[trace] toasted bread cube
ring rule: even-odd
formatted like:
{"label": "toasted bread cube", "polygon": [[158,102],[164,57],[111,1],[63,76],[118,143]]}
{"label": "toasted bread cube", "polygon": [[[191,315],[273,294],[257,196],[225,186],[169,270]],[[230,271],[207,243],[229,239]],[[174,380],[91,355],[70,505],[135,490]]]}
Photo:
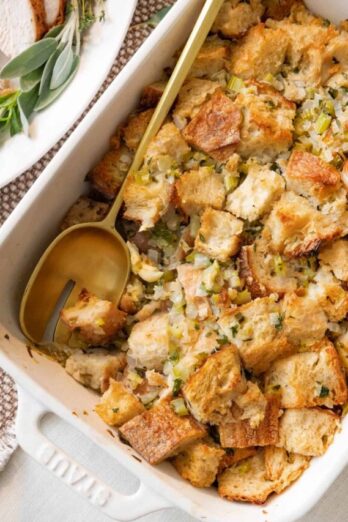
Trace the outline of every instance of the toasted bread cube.
{"label": "toasted bread cube", "polygon": [[273,202],[278,199],[284,191],[285,185],[283,177],[270,169],[268,166],[260,166],[256,164],[250,167],[247,177],[227,198],[226,205],[226,209],[237,217],[248,220],[252,222],[271,210]]}
{"label": "toasted bread cube", "polygon": [[124,194],[125,211],[123,215],[125,219],[142,223],[141,224],[140,232],[153,227],[156,223],[167,210],[173,194],[174,189],[174,185],[167,180],[164,176],[155,181],[151,181],[146,184],[139,183],[133,175],[126,182]]}
{"label": "toasted bread cube", "polygon": [[276,75],[279,71],[284,62],[289,41],[286,32],[281,29],[271,29],[265,27],[262,23],[252,27],[240,43],[233,49],[231,59],[230,68],[232,73],[244,79],[249,79],[253,78],[263,80],[267,74]]}
{"label": "toasted bread cube", "polygon": [[169,321],[167,313],[156,313],[147,319],[139,322],[134,325],[128,339],[128,347],[129,345],[128,355],[135,360],[137,366],[149,369],[161,370],[164,362],[168,357],[169,345]]}
{"label": "toasted bread cube", "polygon": [[224,415],[229,411],[233,398],[239,393],[243,392],[246,387],[246,383],[241,371],[241,366],[237,349],[232,344],[223,348],[218,352],[208,357],[206,361],[187,381],[182,390],[189,409],[194,417],[201,422],[214,424],[219,423]]}
{"label": "toasted bread cube", "polygon": [[118,309],[111,301],[103,300],[83,289],[79,294],[79,298],[75,305],[67,308],[63,308],[60,315],[61,319],[69,328],[72,331],[78,330],[79,336],[87,343],[93,345],[101,345],[106,344],[113,340],[118,332],[124,325],[126,316],[125,312]]}
{"label": "toasted bread cube", "polygon": [[275,396],[268,396],[267,403],[264,419],[260,422],[258,426],[253,428],[250,424],[249,420],[241,420],[235,417],[223,422],[219,426],[219,431],[221,446],[225,448],[244,448],[252,446],[264,446],[277,444],[279,436],[279,399]]}
{"label": "toasted bread cube", "polygon": [[239,352],[242,360],[247,369],[257,374],[264,372],[271,364],[277,358],[286,356],[295,349],[289,342],[282,330],[282,311],[279,303],[274,302],[274,298],[266,297],[263,298],[258,298],[244,305],[239,307],[235,310],[229,311],[222,315],[218,323],[224,334],[233,342],[235,341],[238,345]]}
{"label": "toasted bread cube", "polygon": [[189,446],[173,460],[173,464],[177,471],[184,479],[189,481],[193,486],[201,488],[210,487],[215,480],[218,472],[220,463],[225,454],[225,451],[216,445],[208,441],[203,441],[196,442]]}
{"label": "toasted bread cube", "polygon": [[260,22],[261,17],[264,11],[264,8],[261,0],[252,0],[248,3],[242,2],[238,0],[232,0],[223,4],[215,21],[212,30],[214,32],[221,33],[225,36],[231,38],[237,38],[245,34],[250,27]]}
{"label": "toasted bread cube", "polygon": [[348,282],[348,241],[344,240],[337,240],[323,248],[319,253],[319,257],[321,264],[328,267],[334,274],[336,278],[342,281]]}
{"label": "toasted bread cube", "polygon": [[201,225],[195,240],[195,249],[204,254],[212,258],[217,259],[222,262],[226,262],[229,258],[237,253],[240,243],[240,235],[243,230],[243,222],[239,220],[227,212],[215,210],[211,208],[206,208],[201,218]]}
{"label": "toasted bread cube", "polygon": [[273,209],[265,224],[263,235],[264,239],[269,242],[269,246],[272,252],[283,254],[288,257],[296,257],[307,254],[312,251],[317,249],[323,241],[329,241],[341,234],[341,227],[327,219],[324,215],[311,206],[305,198],[297,195],[290,191],[284,193],[279,201],[275,204]]}
{"label": "toasted bread cube", "polygon": [[265,376],[265,385],[267,390],[278,390],[281,398],[281,408],[301,408],[319,406],[333,407],[334,405],[343,404],[347,401],[347,387],[339,356],[332,343],[327,340],[324,340],[311,347],[312,351],[294,354],[286,358],[275,361]]}
{"label": "toasted bread cube", "polygon": [[95,390],[103,392],[108,388],[110,378],[116,378],[118,372],[123,371],[127,364],[126,355],[123,353],[112,352],[107,350],[98,348],[85,351],[76,350],[66,361],[65,369],[69,375],[82,384]]}
{"label": "toasted bread cube", "polygon": [[191,264],[182,264],[177,267],[178,279],[179,282],[183,288],[187,307],[189,307],[192,315],[194,315],[201,320],[205,319],[210,315],[211,311],[208,297],[199,295],[199,290],[200,290],[203,278],[203,270],[192,266]]}
{"label": "toasted bread cube", "polygon": [[171,456],[178,453],[191,443],[203,438],[207,435],[206,430],[190,416],[180,416],[176,415],[171,407],[169,403],[163,401],[151,409],[135,417],[129,421],[120,428],[120,433],[130,444],[138,452],[151,464],[157,464]]}
{"label": "toasted bread cube", "polygon": [[348,331],[343,332],[340,336],[339,335],[335,342],[335,346],[339,354],[343,368],[344,368],[346,375],[348,375]]}
{"label": "toasted bread cube", "polygon": [[122,130],[123,137],[125,142],[127,146],[131,151],[135,152],[144,134],[154,112],[154,109],[151,108],[133,115],[128,119],[125,125]]}
{"label": "toasted bread cube", "polygon": [[100,221],[105,218],[109,210],[109,204],[101,202],[96,201],[86,196],[82,196],[76,200],[65,216],[60,226],[60,230],[62,231],[72,226],[80,223],[95,222]]}
{"label": "toasted bread cube", "polygon": [[164,91],[166,85],[166,81],[158,81],[144,87],[140,100],[140,107],[152,107],[156,106],[162,95]]}
{"label": "toasted bread cube", "polygon": [[219,83],[205,79],[193,78],[189,78],[180,89],[178,97],[173,113],[173,118],[181,120],[186,124],[185,118],[193,118],[199,110],[199,108],[215,91],[221,87]]}
{"label": "toasted bread cube", "polygon": [[316,273],[313,281],[308,287],[308,296],[315,302],[322,307],[330,321],[338,322],[344,319],[348,313],[348,292],[342,287],[341,283],[332,273],[327,267],[322,267]]}
{"label": "toasted bread cube", "polygon": [[308,197],[314,205],[320,205],[335,194],[341,186],[341,180],[340,175],[336,168],[325,162],[317,156],[307,152],[294,150],[287,165],[285,177],[287,182],[287,189],[292,191],[302,196]]}
{"label": "toasted bread cube", "polygon": [[243,112],[243,122],[240,135],[240,141],[236,150],[243,157],[248,158],[251,156],[259,158],[264,162],[266,160],[271,161],[280,153],[287,150],[292,145],[294,126],[293,122],[296,114],[296,105],[288,100],[272,87],[263,83],[254,82],[249,83],[246,88],[241,91],[236,98],[235,103]]}
{"label": "toasted bread cube", "polygon": [[221,472],[227,468],[229,468],[235,464],[250,457],[255,455],[257,453],[257,449],[253,447],[247,448],[241,448],[227,449],[227,451],[221,460],[219,466],[219,472]]}
{"label": "toasted bread cube", "polygon": [[142,299],[144,298],[145,288],[143,284],[139,278],[133,275],[131,275],[130,279],[122,296],[120,302],[120,309],[127,313],[131,314],[135,314],[139,309],[141,305]]}
{"label": "toasted bread cube", "polygon": [[284,332],[293,344],[302,345],[305,343],[312,343],[315,341],[319,341],[323,338],[328,327],[328,321],[325,313],[320,304],[316,299],[312,299],[308,295],[302,296],[298,296],[294,291],[285,295],[283,303],[283,311],[284,317],[283,322]]}
{"label": "toasted bread cube", "polygon": [[121,382],[110,379],[110,383],[108,388],[95,408],[96,413],[101,417],[104,422],[111,426],[120,426],[145,410],[145,408],[138,398],[127,390]]}
{"label": "toasted bread cube", "polygon": [[233,407],[233,416],[240,421],[245,420],[248,422],[251,428],[257,428],[264,419],[266,414],[267,404],[267,400],[265,396],[261,391],[258,385],[251,381],[247,381],[247,388],[245,392],[235,397]]}
{"label": "toasted bread cube", "polygon": [[91,171],[88,176],[93,188],[103,195],[106,199],[114,199],[119,190],[128,171],[132,160],[132,155],[126,147],[122,146],[111,149],[107,152],[102,159]]}
{"label": "toasted bread cube", "polygon": [[264,4],[266,8],[266,16],[278,20],[280,20],[286,17],[290,14],[291,9],[292,5],[298,1],[296,0],[264,0]]}
{"label": "toasted bread cube", "polygon": [[217,90],[212,95],[210,99],[202,105],[198,113],[192,119],[183,131],[183,136],[188,143],[201,150],[223,161],[233,154],[235,146],[240,142],[240,129],[242,122],[242,118],[241,109],[227,96],[221,90]]}
{"label": "toasted bread cube", "polygon": [[189,146],[186,143],[177,127],[171,122],[163,125],[160,130],[150,143],[145,155],[145,161],[155,158],[159,156],[167,155],[174,159],[176,162],[180,163],[185,157],[190,150]]}
{"label": "toasted bread cube", "polygon": [[289,452],[295,452],[302,455],[309,456],[319,456],[324,454],[329,446],[332,442],[336,431],[339,425],[339,417],[334,413],[330,411],[318,408],[305,408],[301,409],[290,409],[286,410],[281,418],[279,428],[279,441],[276,445],[283,448]]}
{"label": "toasted bread cube", "polygon": [[296,453],[289,453],[284,449],[273,446],[269,446],[264,449],[265,471],[266,478],[275,482],[275,492],[279,494],[280,493],[293,482],[298,479],[307,467],[309,466],[310,458]]}
{"label": "toasted bread cube", "polygon": [[225,190],[223,180],[221,176],[215,172],[212,172],[209,167],[202,167],[198,170],[192,170],[184,173],[177,181],[175,185],[178,201],[178,206],[188,215],[193,215],[202,211],[207,207],[212,207],[218,210],[222,209],[225,198]]}
{"label": "toasted bread cube", "polygon": [[204,76],[209,77],[224,69],[229,53],[228,46],[223,41],[214,39],[215,40],[206,40],[205,42],[199,51],[190,71],[189,75],[198,78]]}

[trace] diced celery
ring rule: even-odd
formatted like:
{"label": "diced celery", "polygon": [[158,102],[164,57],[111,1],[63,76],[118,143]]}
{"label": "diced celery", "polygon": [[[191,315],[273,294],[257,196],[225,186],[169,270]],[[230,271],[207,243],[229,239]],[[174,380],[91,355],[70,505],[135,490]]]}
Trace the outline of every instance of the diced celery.
{"label": "diced celery", "polygon": [[322,134],[327,131],[331,124],[332,118],[332,117],[327,114],[323,112],[324,113],[321,113],[316,122],[315,126],[315,130],[318,134]]}
{"label": "diced celery", "polygon": [[234,303],[238,305],[242,305],[247,303],[251,300],[251,296],[250,292],[246,289],[237,293],[236,299],[235,297],[234,302]]}
{"label": "diced celery", "polygon": [[264,81],[268,82],[266,83],[271,83],[271,84],[275,81],[275,77],[270,73],[269,73],[265,76]]}
{"label": "diced celery", "polygon": [[274,264],[274,269],[277,276],[281,276],[285,275],[286,271],[286,267],[285,263],[280,255],[279,254],[273,257]]}
{"label": "diced celery", "polygon": [[236,76],[232,76],[229,81],[227,87],[229,90],[237,92],[240,92],[243,88],[245,86],[244,81],[240,78]]}
{"label": "diced celery", "polygon": [[235,174],[229,173],[227,173],[224,177],[224,182],[225,188],[227,192],[230,192],[235,189],[238,185],[239,180],[239,176]]}
{"label": "diced celery", "polygon": [[184,399],[180,398],[179,398],[171,401],[171,406],[173,410],[177,415],[181,416],[185,416],[189,414],[185,404]]}

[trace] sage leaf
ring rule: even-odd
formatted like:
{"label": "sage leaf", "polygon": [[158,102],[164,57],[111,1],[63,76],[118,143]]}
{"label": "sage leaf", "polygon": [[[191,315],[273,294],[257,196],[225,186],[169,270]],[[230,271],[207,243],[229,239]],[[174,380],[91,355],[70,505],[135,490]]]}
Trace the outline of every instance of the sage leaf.
{"label": "sage leaf", "polygon": [[64,26],[64,24],[60,24],[60,25],[55,26],[47,32],[44,38],[56,38],[61,32]]}
{"label": "sage leaf", "polygon": [[75,56],[73,62],[70,74],[66,81],[56,89],[47,91],[45,94],[40,95],[37,103],[36,103],[34,111],[37,112],[44,109],[50,105],[54,101],[55,101],[66,88],[70,83],[73,79],[75,75],[78,68],[79,62],[79,57]]}
{"label": "sage leaf", "polygon": [[150,18],[145,22],[146,24],[147,25],[153,28],[156,27],[169,11],[171,9],[172,5],[170,5],[161,9],[157,12]]}
{"label": "sage leaf", "polygon": [[0,73],[0,78],[4,79],[25,76],[45,63],[56,49],[59,43],[53,38],[45,38],[35,43],[4,66]]}
{"label": "sage leaf", "polygon": [[69,76],[72,66],[74,59],[74,54],[70,45],[67,44],[59,56],[55,63],[52,73],[50,84],[50,89],[53,90],[57,88],[64,83]]}
{"label": "sage leaf", "polygon": [[21,132],[23,128],[20,116],[18,107],[17,106],[13,109],[10,121],[10,133],[11,137]]}
{"label": "sage leaf", "polygon": [[23,129],[26,135],[29,135],[29,119],[33,111],[38,99],[39,95],[39,85],[36,85],[29,91],[21,93],[18,99],[18,105],[19,113]]}
{"label": "sage leaf", "polygon": [[49,91],[52,74],[53,69],[61,51],[60,51],[59,47],[49,58],[46,63],[43,71],[40,83],[39,92],[40,96],[48,91]]}
{"label": "sage leaf", "polygon": [[44,68],[42,65],[41,67],[40,67],[25,75],[20,78],[20,86],[22,91],[29,91],[35,86],[40,83]]}

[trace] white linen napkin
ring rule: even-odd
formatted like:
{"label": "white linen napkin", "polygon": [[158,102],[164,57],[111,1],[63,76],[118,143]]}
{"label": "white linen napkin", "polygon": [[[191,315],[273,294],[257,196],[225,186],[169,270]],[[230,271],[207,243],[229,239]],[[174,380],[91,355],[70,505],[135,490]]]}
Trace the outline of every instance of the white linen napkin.
{"label": "white linen napkin", "polygon": [[15,385],[11,378],[0,368],[0,471],[4,468],[13,452],[17,448],[17,443],[15,433],[15,414],[17,406],[17,394]]}

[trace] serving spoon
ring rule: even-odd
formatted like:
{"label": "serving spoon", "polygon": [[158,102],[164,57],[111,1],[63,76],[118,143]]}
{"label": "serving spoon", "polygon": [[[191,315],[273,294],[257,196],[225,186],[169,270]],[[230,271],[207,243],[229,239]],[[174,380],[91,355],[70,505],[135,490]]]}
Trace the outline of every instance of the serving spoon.
{"label": "serving spoon", "polygon": [[[29,340],[38,344],[52,339],[46,339],[48,330],[58,306],[69,306],[75,303],[81,290],[85,288],[102,299],[107,299],[117,305],[128,281],[130,270],[130,257],[125,241],[115,229],[115,223],[122,203],[125,184],[126,180],[141,167],[145,152],[151,140],[159,130],[175,100],[182,85],[199,51],[207,36],[224,0],[206,0],[201,12],[164,91],[135,155],[133,162],[120,190],[106,218],[99,222],[79,224],[71,227],[59,234],[46,250],[37,264],[25,288],[20,307],[19,320],[22,331]],[[55,328],[54,341],[62,343],[66,342],[69,336],[69,331],[62,322],[58,321]],[[63,297],[72,286],[72,289],[66,301],[61,303]]]}

